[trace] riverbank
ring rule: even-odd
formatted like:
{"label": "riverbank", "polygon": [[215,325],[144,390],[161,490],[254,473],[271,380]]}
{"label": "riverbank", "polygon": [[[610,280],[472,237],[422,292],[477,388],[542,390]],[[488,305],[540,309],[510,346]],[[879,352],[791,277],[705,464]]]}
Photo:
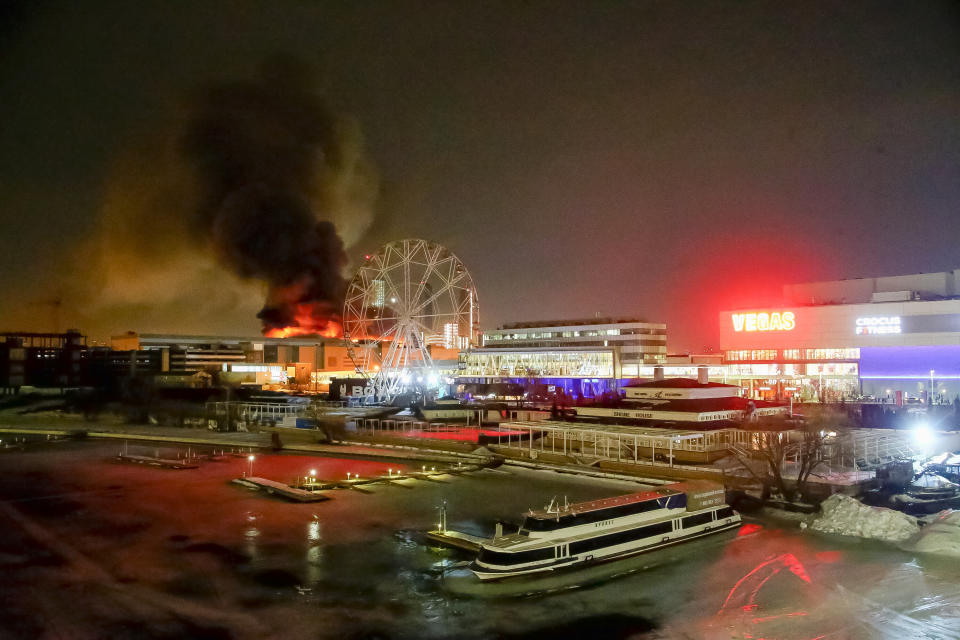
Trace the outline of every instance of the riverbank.
{"label": "riverbank", "polygon": [[[47,413],[24,416],[0,414],[0,433],[150,442],[254,451],[283,451],[327,456],[395,460],[411,460],[444,463],[460,461],[478,461],[493,457],[502,458],[505,464],[596,478],[616,479],[649,484],[660,484],[688,479],[709,479],[724,482],[724,474],[712,468],[669,467],[662,465],[633,465],[608,461],[582,464],[572,457],[546,453],[533,458],[521,449],[492,446],[482,447],[475,443],[447,440],[408,438],[374,437],[348,432],[345,441],[331,444],[317,442],[320,433],[309,430],[270,428],[244,432],[220,432],[194,427],[175,427],[156,425],[132,425],[116,420],[89,421],[69,414]],[[731,481],[742,482],[741,478],[726,478]]]}
{"label": "riverbank", "polygon": [[[228,456],[183,471],[116,463],[119,437],[45,442],[0,454],[0,568],[4,573],[0,594],[7,606],[0,628],[2,637],[221,638],[416,638],[420,640],[566,637],[571,629],[598,637],[674,638],[735,637],[921,637],[924,631],[955,628],[960,597],[957,572],[945,563],[873,541],[807,534],[750,516],[739,532],[640,556],[630,563],[598,565],[595,574],[562,575],[531,586],[533,598],[491,585],[462,584],[449,570],[469,556],[427,544],[424,533],[436,525],[439,506],[446,502],[449,528],[488,537],[498,521],[518,522],[525,512],[560,496],[575,502],[635,492],[637,484],[512,465],[454,476],[364,485],[365,490],[339,490],[326,501],[307,505],[278,499],[230,482],[251,470],[246,456]],[[324,481],[415,472],[421,465],[261,450],[251,474],[284,483],[309,473]],[[130,440],[131,453],[153,448]]]}

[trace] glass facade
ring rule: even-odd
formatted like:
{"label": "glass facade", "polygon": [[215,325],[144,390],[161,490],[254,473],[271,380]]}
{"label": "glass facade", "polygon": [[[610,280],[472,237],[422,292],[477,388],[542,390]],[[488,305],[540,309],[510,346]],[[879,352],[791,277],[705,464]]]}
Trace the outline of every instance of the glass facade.
{"label": "glass facade", "polygon": [[499,329],[485,331],[482,336],[484,348],[515,349],[606,347],[620,347],[620,361],[635,363],[654,363],[662,361],[666,355],[666,325],[661,323],[649,323],[634,319],[611,319],[559,321],[555,323],[526,323],[507,325]]}
{"label": "glass facade", "polygon": [[460,375],[472,377],[569,377],[612,378],[616,376],[613,350],[594,350],[521,351],[515,352],[484,349],[461,353]]}
{"label": "glass facade", "polygon": [[859,364],[860,348],[822,348],[792,349],[772,349],[730,350],[725,352],[724,382],[741,385],[745,397],[768,400],[782,400],[792,398],[799,401],[838,401],[843,398],[852,399],[860,395]]}
{"label": "glass facade", "polygon": [[828,360],[848,360],[855,361],[861,359],[860,348],[816,348],[812,349],[763,349],[741,350],[729,350],[725,352],[725,361],[730,362],[745,362],[768,361],[782,362],[795,361]]}

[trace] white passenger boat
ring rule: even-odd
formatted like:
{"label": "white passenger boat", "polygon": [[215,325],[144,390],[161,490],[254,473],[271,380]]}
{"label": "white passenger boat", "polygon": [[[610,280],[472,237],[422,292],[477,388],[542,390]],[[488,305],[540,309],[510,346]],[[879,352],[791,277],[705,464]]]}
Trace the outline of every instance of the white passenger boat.
{"label": "white passenger boat", "polygon": [[591,563],[611,561],[735,528],[741,523],[741,516],[726,504],[723,485],[706,481],[687,481],[633,494],[574,504],[558,504],[554,501],[542,510],[528,512],[518,533],[493,538],[482,544],[478,556],[469,568],[482,580],[494,580],[558,570]]}

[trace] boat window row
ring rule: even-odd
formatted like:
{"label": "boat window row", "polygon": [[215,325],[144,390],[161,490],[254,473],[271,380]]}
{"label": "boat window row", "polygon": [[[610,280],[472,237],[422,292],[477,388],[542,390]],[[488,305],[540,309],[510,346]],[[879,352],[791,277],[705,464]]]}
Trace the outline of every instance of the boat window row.
{"label": "boat window row", "polygon": [[593,537],[588,539],[570,543],[570,554],[577,554],[618,545],[653,536],[658,536],[669,534],[672,530],[672,525],[670,521],[663,522],[616,533]]}
{"label": "boat window row", "polygon": [[561,515],[557,518],[546,518],[528,517],[524,519],[523,528],[529,531],[553,531],[565,528],[600,522],[607,520],[638,514],[663,508],[686,508],[686,494],[677,494],[654,499],[620,505],[583,513]]}
{"label": "boat window row", "polygon": [[682,520],[684,529],[685,528],[693,527],[708,523],[713,521],[713,512],[708,512],[706,513],[684,517]]}
{"label": "boat window row", "polygon": [[733,516],[734,512],[733,508],[729,506],[726,506],[716,511],[716,520],[721,520]]}
{"label": "boat window row", "polygon": [[[650,537],[666,535],[672,532],[672,521],[665,521],[620,532],[597,536],[591,538],[570,543],[569,552],[573,555],[619,545]],[[551,547],[517,552],[501,552],[482,547],[478,559],[484,563],[504,566],[517,565],[546,560],[555,559],[555,548]],[[726,506],[718,510],[684,517],[682,518],[683,528],[689,528],[713,522],[715,513],[717,521],[733,516],[734,512],[731,507]],[[645,502],[633,504],[648,504]]]}
{"label": "boat window row", "polygon": [[503,566],[508,565],[515,565],[551,559],[555,557],[554,547],[550,547],[512,553],[508,552],[495,551],[482,546],[477,560],[484,563]]}

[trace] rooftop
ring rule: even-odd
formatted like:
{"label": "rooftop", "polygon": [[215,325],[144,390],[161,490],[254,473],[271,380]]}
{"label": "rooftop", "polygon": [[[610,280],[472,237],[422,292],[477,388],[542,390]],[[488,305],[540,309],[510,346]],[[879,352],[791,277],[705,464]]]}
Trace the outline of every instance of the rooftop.
{"label": "rooftop", "polygon": [[604,317],[535,321],[508,323],[498,327],[498,330],[503,330],[529,328],[563,327],[572,326],[583,326],[617,324],[649,324],[666,326],[662,323],[650,323],[641,318],[635,317],[609,317]]}
{"label": "rooftop", "polygon": [[556,511],[538,510],[532,510],[527,514],[532,517],[542,519],[555,518],[561,515],[574,514],[595,511],[617,506],[652,500],[666,496],[681,494],[682,491],[665,487],[655,489],[626,495],[607,498],[572,504],[566,508],[562,508]]}
{"label": "rooftop", "polygon": [[737,396],[710,398],[687,398],[667,400],[651,400],[639,399],[622,401],[618,406],[634,409],[645,409],[668,412],[699,413],[705,413],[723,411],[746,410],[751,402],[755,408],[786,407],[785,403],[760,400],[754,400]]}
{"label": "rooftop", "polygon": [[624,386],[630,388],[653,388],[676,389],[711,388],[735,388],[738,386],[714,382],[701,383],[694,379],[686,378],[671,378],[667,379],[632,383]]}
{"label": "rooftop", "polygon": [[299,336],[284,338],[273,338],[260,335],[250,336],[187,335],[183,334],[157,334],[129,332],[112,336],[114,340],[138,338],[141,343],[156,344],[233,344],[257,343],[281,345],[312,346],[320,344],[344,344],[344,340],[340,338],[328,338],[316,335],[310,336]]}

